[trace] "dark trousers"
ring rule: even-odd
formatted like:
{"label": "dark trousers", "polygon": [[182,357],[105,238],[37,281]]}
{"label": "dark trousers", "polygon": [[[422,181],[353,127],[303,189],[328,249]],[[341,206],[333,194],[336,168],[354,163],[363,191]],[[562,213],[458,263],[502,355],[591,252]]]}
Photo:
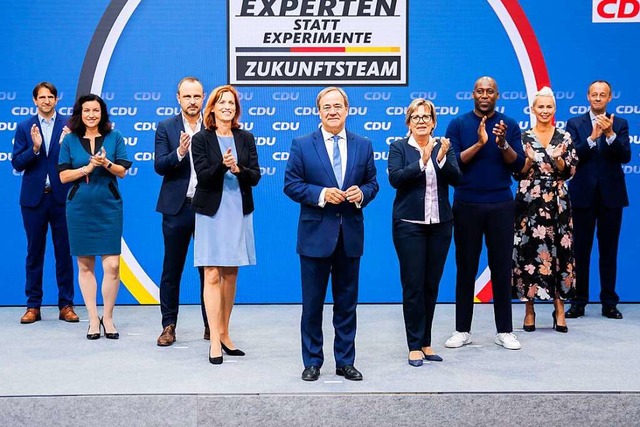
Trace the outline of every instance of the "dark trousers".
{"label": "dark trousers", "polygon": [[428,225],[411,223],[400,220],[393,220],[393,241],[399,260],[401,281],[403,293],[403,310],[406,334],[409,351],[419,350],[423,347],[431,347],[431,329],[438,295],[439,285],[452,237],[452,222]]}
{"label": "dark trousers", "polygon": [[55,258],[56,277],[58,288],[58,304],[59,308],[69,305],[73,305],[74,291],[73,274],[73,265],[69,245],[65,205],[56,203],[50,193],[45,193],[39,205],[35,207],[21,207],[23,221],[27,239],[26,278],[25,292],[27,299],[27,308],[39,308],[42,302],[43,292],[43,270],[48,228],[51,227]]}
{"label": "dark trousers", "polygon": [[300,255],[301,269],[302,298],[301,337],[303,362],[305,367],[314,366],[321,367],[324,361],[322,324],[324,303],[330,274],[332,279],[333,311],[333,324],[335,332],[334,343],[334,356],[337,368],[354,364],[355,356],[356,314],[358,291],[360,257],[346,257],[341,232],[335,251],[330,257],[322,258],[317,258]]}
{"label": "dark trousers", "polygon": [[[190,201],[186,199],[178,213],[174,215],[163,214],[162,226],[165,251],[160,286],[160,299],[163,328],[171,324],[177,324],[179,305],[180,284],[188,250],[195,228],[195,215],[191,208]],[[201,266],[198,270],[200,279],[200,293],[201,309],[204,325],[208,325],[203,299],[204,279],[204,271]]]}
{"label": "dark trousers", "polygon": [[591,255],[595,233],[598,240],[600,283],[601,289],[599,297],[603,306],[616,306],[619,298],[615,290],[617,271],[617,253],[622,220],[622,208],[606,208],[600,203],[594,203],[594,207],[586,208],[573,208],[575,261],[576,271],[576,296],[572,303],[583,307],[589,302],[589,288]]}
{"label": "dark trousers", "polygon": [[454,220],[454,237],[456,248],[457,277],[456,284],[456,332],[470,332],[474,305],[474,289],[482,247],[483,236],[486,244],[493,293],[494,317],[498,334],[512,332],[511,289],[512,259],[515,213],[515,201],[496,203],[471,203],[455,201],[453,206]]}

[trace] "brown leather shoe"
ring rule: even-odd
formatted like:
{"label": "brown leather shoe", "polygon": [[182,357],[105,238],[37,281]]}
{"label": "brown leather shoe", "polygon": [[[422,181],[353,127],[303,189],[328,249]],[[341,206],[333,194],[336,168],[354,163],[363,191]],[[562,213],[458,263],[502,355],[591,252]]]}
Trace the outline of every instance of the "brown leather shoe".
{"label": "brown leather shoe", "polygon": [[206,326],[205,327],[203,337],[204,340],[210,340],[210,330],[208,325]]}
{"label": "brown leather shoe", "polygon": [[63,320],[66,322],[73,322],[71,323],[79,322],[79,318],[78,316],[74,311],[74,310],[72,306],[66,306],[60,309],[59,317],[59,320]]}
{"label": "brown leather shoe", "polygon": [[175,324],[171,324],[164,328],[161,334],[157,340],[157,346],[171,346],[176,340],[175,328]]}
{"label": "brown leather shoe", "polygon": [[22,324],[28,324],[36,322],[41,320],[40,308],[27,308],[25,314],[21,317],[20,322]]}

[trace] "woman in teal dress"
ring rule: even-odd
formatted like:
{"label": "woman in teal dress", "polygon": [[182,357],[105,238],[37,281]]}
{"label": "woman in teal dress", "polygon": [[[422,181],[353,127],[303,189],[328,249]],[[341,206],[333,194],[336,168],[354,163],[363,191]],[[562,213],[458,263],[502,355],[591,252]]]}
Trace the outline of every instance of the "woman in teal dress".
{"label": "woman in teal dress", "polygon": [[[117,130],[113,130],[104,101],[98,95],[90,94],[80,97],[75,104],[69,123],[72,133],[65,137],[60,148],[58,169],[62,183],[73,182],[67,198],[66,209],[71,254],[77,257],[79,275],[78,279],[89,319],[87,338],[93,340],[100,338],[102,325],[106,339],[119,339],[113,320],[113,311],[120,283],[119,268],[123,222],[123,206],[116,178],[123,178],[132,163],[128,160],[123,137]],[[103,318],[99,317],[96,304],[97,286],[95,271],[95,256],[101,257],[104,274],[102,282],[102,292],[104,305]]]}

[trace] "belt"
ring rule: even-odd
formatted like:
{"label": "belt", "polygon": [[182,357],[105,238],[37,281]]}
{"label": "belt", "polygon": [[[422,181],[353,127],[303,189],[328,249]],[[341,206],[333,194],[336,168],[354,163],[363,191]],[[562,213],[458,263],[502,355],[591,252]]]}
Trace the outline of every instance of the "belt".
{"label": "belt", "polygon": [[48,194],[52,192],[52,188],[49,186],[45,186],[44,189],[44,194]]}

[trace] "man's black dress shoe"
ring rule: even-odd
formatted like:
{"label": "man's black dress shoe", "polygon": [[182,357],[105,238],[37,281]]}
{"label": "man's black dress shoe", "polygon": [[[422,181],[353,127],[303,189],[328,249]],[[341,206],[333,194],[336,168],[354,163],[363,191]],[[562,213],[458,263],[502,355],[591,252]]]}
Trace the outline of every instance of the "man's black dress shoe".
{"label": "man's black dress shoe", "polygon": [[315,366],[310,366],[305,368],[302,374],[301,379],[305,381],[317,381],[320,375],[320,368]]}
{"label": "man's black dress shoe", "polygon": [[607,307],[603,306],[602,311],[602,316],[612,319],[621,319],[624,317],[623,316],[619,310],[614,306],[609,306]]}
{"label": "man's black dress shoe", "polygon": [[585,315],[585,310],[584,306],[576,305],[577,304],[572,304],[570,308],[565,312],[565,318],[570,318],[572,319],[581,317]]}
{"label": "man's black dress shoe", "polygon": [[345,379],[353,381],[361,381],[363,378],[362,374],[352,365],[346,365],[336,369],[336,375],[343,376]]}

